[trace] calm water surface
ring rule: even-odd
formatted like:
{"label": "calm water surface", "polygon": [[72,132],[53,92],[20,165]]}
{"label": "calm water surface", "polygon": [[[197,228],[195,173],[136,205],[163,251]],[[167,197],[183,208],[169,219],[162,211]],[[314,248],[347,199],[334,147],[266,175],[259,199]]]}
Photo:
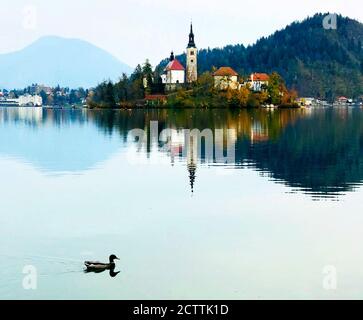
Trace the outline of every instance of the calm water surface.
{"label": "calm water surface", "polygon": [[[0,299],[260,299],[363,298],[363,110],[359,108],[339,108],[269,111],[190,110],[120,111],[48,110],[37,108],[2,108],[0,114]],[[221,163],[203,153],[183,155],[179,132],[183,129],[235,129],[230,139],[237,145],[234,163]],[[150,121],[158,121],[160,130],[170,128],[178,130],[174,142],[167,148],[161,142],[149,141],[141,145],[128,134],[130,130],[137,128],[150,132]],[[114,279],[107,274],[83,274],[82,260],[106,260],[112,252],[122,258],[116,268],[122,272]],[[37,290],[23,289],[23,267],[33,265],[38,273]],[[338,275],[337,289],[329,291],[323,288],[325,266],[335,266]],[[224,150],[224,142],[215,140],[215,148]]]}

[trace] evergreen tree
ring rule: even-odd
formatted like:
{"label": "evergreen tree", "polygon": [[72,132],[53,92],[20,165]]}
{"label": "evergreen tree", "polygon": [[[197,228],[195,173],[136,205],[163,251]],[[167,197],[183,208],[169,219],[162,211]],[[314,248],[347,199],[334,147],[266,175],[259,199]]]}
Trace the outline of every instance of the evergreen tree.
{"label": "evergreen tree", "polygon": [[111,81],[109,81],[106,85],[104,89],[104,101],[107,106],[112,108],[116,106],[116,104],[114,92],[114,87]]}
{"label": "evergreen tree", "polygon": [[43,105],[47,105],[48,103],[48,96],[44,90],[41,90],[39,94],[41,96]]}

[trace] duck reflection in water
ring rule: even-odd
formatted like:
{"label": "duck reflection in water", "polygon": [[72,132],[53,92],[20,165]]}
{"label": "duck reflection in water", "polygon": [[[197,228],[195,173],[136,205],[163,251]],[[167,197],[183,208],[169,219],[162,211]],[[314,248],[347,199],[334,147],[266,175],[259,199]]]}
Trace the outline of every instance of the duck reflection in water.
{"label": "duck reflection in water", "polygon": [[85,268],[84,272],[87,273],[102,273],[106,271],[109,271],[110,277],[115,278],[120,272],[121,271],[115,272],[116,265],[114,260],[121,260],[115,255],[111,255],[109,258],[109,263],[104,263],[96,261],[85,261],[84,263],[86,268]]}

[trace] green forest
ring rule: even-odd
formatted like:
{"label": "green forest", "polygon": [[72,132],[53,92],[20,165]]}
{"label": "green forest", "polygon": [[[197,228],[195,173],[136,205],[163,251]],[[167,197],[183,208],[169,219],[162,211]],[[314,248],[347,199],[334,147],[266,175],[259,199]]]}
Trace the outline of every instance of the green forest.
{"label": "green forest", "polygon": [[[325,29],[322,24],[327,14],[317,14],[300,22],[295,22],[270,36],[259,39],[255,44],[247,47],[240,45],[230,45],[223,48],[207,49],[200,49],[198,55],[198,68],[199,78],[196,84],[182,88],[176,93],[168,96],[168,104],[178,106],[204,106],[219,105],[227,103],[232,106],[259,106],[266,103],[291,106],[294,96],[319,98],[332,102],[339,96],[345,96],[356,99],[363,96],[363,24],[348,18],[337,15],[337,29]],[[129,107],[142,102],[146,94],[164,92],[160,85],[160,76],[169,60],[165,59],[154,70],[147,59],[142,65],[138,65],[130,77],[124,73],[116,84],[108,81],[102,83],[90,91],[87,102],[90,108],[98,107],[105,108]],[[229,92],[221,94],[216,94],[213,89],[213,80],[211,76],[214,69],[223,66],[228,66],[237,71],[242,78],[247,78],[251,72],[260,72],[277,75],[278,81],[267,88],[268,98],[260,94],[254,94],[247,92]],[[273,98],[273,92],[285,92],[285,101],[278,101]],[[185,66],[185,53],[176,57]],[[145,78],[149,86],[145,90],[143,82]]]}

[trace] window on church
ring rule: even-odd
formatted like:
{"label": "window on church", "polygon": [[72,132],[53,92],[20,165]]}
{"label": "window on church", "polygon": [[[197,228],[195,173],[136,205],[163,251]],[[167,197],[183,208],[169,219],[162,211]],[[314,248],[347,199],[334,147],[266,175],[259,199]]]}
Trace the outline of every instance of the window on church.
{"label": "window on church", "polygon": [[194,63],[194,60],[191,60],[191,63]]}
{"label": "window on church", "polygon": [[191,51],[190,55],[191,53],[192,57],[194,55],[194,51]]}

